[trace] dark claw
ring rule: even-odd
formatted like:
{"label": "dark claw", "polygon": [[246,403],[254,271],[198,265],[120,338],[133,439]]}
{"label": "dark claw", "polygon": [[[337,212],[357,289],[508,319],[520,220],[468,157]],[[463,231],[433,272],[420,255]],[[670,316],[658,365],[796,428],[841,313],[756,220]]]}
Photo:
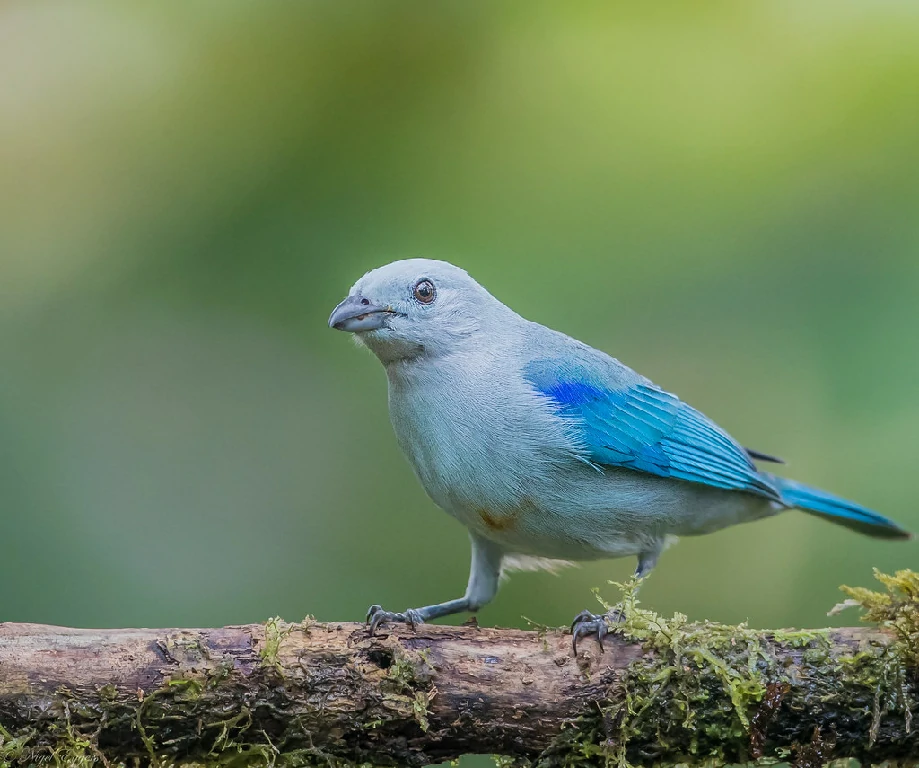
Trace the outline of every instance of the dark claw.
{"label": "dark claw", "polygon": [[379,605],[376,604],[371,606],[368,610],[365,623],[369,624],[369,636],[373,637],[380,625],[387,622],[396,622],[405,623],[414,629],[416,625],[424,623],[423,619],[416,609],[410,609],[401,613],[386,611]]}
{"label": "dark claw", "polygon": [[624,620],[624,616],[619,609],[613,609],[607,614],[594,614],[586,610],[578,614],[574,619],[571,626],[572,636],[572,646],[574,654],[577,655],[577,642],[581,638],[596,634],[601,654],[604,650],[603,640],[612,630],[611,626],[619,623]]}
{"label": "dark claw", "polygon": [[573,634],[576,626],[577,625],[584,622],[596,620],[598,616],[586,610],[584,610],[575,616],[571,624],[571,630]]}

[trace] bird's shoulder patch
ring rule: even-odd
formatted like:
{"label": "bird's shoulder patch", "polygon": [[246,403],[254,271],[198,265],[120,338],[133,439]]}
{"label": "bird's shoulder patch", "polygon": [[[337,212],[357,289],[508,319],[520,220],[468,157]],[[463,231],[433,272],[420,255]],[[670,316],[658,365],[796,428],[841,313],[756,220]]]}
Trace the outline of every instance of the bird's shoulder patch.
{"label": "bird's shoulder patch", "polygon": [[781,498],[769,480],[759,473],[745,450],[715,423],[674,395],[657,387],[620,364],[590,367],[580,363],[548,359],[530,362],[524,369],[524,376],[537,392],[552,402],[559,416],[570,419],[577,430],[577,437],[587,449],[590,461],[599,465],[616,466],[663,477],[685,480],[728,490],[743,490],[777,500]]}

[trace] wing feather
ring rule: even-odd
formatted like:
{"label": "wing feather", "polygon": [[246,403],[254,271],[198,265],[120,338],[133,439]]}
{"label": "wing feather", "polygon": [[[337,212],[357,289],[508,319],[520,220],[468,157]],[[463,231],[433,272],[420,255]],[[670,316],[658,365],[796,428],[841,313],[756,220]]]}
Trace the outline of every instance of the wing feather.
{"label": "wing feather", "polygon": [[636,376],[636,381],[624,385],[620,382],[605,384],[596,371],[579,368],[555,360],[538,360],[525,367],[524,375],[536,391],[549,399],[562,417],[572,420],[592,462],[601,465],[623,467],[658,476],[684,480],[720,488],[750,492],[775,500],[781,500],[779,492],[769,480],[758,472],[749,453],[711,420],[673,395]]}

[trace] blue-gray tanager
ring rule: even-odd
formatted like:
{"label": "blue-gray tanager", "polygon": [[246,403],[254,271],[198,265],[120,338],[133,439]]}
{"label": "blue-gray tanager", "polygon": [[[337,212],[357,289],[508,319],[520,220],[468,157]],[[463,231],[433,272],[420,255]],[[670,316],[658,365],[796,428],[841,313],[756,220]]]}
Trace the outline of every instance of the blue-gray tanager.
{"label": "blue-gray tanager", "polygon": [[[637,555],[637,576],[649,574],[668,542],[678,535],[701,535],[796,508],[872,536],[907,539],[910,535],[894,522],[866,508],[823,491],[758,470],[752,460],[778,462],[774,457],[744,448],[706,416],[611,357],[565,335],[523,318],[499,301],[461,269],[440,260],[412,259],[395,262],[365,274],[330,315],[329,326],[352,333],[381,360],[388,376],[390,415],[397,439],[431,499],[470,530],[472,553],[469,581],[464,597],[399,613],[370,608],[371,633],[383,621],[419,623],[450,614],[476,610],[494,598],[502,570],[525,561],[551,565],[553,561],[587,560]],[[601,641],[611,619],[583,612],[575,621],[574,638],[595,632]]]}

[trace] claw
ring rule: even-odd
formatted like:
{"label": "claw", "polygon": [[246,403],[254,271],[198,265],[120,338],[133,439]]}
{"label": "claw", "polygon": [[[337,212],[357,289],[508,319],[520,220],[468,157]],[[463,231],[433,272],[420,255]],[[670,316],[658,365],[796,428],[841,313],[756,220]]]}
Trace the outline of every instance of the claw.
{"label": "claw", "polygon": [[574,632],[576,625],[585,622],[596,620],[599,617],[587,610],[584,610],[575,616],[571,624],[571,631]]}
{"label": "claw", "polygon": [[412,629],[415,629],[416,625],[424,623],[424,620],[418,610],[414,609],[407,609],[405,613],[406,619]]}
{"label": "claw", "polygon": [[625,619],[620,609],[613,609],[607,614],[594,614],[586,610],[578,614],[574,619],[571,626],[572,636],[572,646],[574,654],[577,655],[577,643],[580,638],[596,634],[601,654],[604,650],[603,640],[612,630],[611,625],[617,624]]}
{"label": "claw", "polygon": [[380,626],[386,622],[394,622],[407,623],[413,630],[417,624],[425,623],[423,619],[416,609],[410,609],[401,613],[386,611],[380,605],[374,604],[368,610],[365,623],[369,625],[369,636],[373,637]]}

